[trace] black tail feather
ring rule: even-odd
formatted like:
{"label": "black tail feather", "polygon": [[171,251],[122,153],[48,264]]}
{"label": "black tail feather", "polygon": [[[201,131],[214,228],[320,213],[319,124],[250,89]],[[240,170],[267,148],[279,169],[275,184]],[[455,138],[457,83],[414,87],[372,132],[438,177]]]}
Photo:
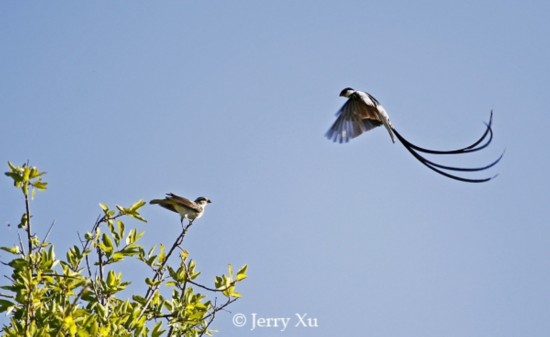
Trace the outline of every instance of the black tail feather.
{"label": "black tail feather", "polygon": [[[466,147],[454,150],[440,151],[442,150],[434,150],[423,148],[412,143],[399,134],[396,130],[392,128],[392,129],[402,144],[411,148],[417,151],[430,154],[435,154],[439,155],[444,154],[455,154],[468,153],[478,151],[485,148],[491,143],[493,136],[492,127],[491,129],[493,113],[491,110],[489,122],[486,125],[486,129],[482,136],[478,140],[472,144]],[[477,146],[489,135],[489,138],[486,143],[478,147]]]}
{"label": "black tail feather", "polygon": [[[445,170],[467,172],[473,172],[482,171],[490,168],[497,164],[503,157],[504,153],[499,156],[496,160],[489,164],[481,167],[467,168],[448,166],[435,163],[427,159],[418,153],[417,151],[430,154],[463,154],[478,151],[486,147],[491,143],[493,136],[491,125],[492,123],[492,110],[489,122],[486,124],[487,128],[481,137],[474,143],[466,147],[460,149],[448,151],[441,151],[428,149],[420,147],[412,143],[407,140],[393,128],[392,129],[398,139],[405,148],[420,162],[424,165],[437,173],[452,179],[465,182],[474,183],[479,183],[486,182],[496,177],[497,175],[491,177],[478,179],[468,178],[463,177],[448,173],[442,170]],[[478,146],[488,135],[489,139],[482,145]]]}

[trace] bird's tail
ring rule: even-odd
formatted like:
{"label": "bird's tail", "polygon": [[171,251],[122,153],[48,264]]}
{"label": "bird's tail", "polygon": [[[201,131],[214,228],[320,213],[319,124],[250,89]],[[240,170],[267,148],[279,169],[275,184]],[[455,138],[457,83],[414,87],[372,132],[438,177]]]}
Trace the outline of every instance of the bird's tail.
{"label": "bird's tail", "polygon": [[391,125],[387,125],[385,122],[384,125],[388,132],[390,136],[393,143],[395,143],[394,129],[393,128]]}
{"label": "bird's tail", "polygon": [[[444,151],[427,149],[416,145],[404,138],[395,128],[391,127],[391,129],[397,138],[406,149],[421,163],[437,173],[452,179],[465,182],[476,183],[486,182],[496,177],[497,175],[491,177],[478,179],[466,178],[445,172],[444,170],[451,171],[472,172],[483,171],[492,167],[498,163],[502,158],[504,153],[499,156],[496,160],[487,165],[479,167],[468,168],[449,166],[438,164],[427,159],[417,152],[420,152],[437,155],[460,154],[475,152],[485,148],[491,143],[493,136],[493,132],[491,127],[492,121],[492,110],[489,123],[486,123],[486,130],[480,138],[472,144],[468,146],[454,150],[448,150]],[[488,136],[489,138],[483,143]]]}

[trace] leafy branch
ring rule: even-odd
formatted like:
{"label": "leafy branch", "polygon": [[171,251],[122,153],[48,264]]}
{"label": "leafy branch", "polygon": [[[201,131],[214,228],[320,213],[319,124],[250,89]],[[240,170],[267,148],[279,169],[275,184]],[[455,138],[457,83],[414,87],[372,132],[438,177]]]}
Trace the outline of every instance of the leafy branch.
{"label": "leafy branch", "polygon": [[[6,174],[23,193],[25,201],[25,209],[18,227],[26,233],[26,244],[19,238],[19,245],[0,248],[13,256],[12,260],[5,264],[12,269],[8,284],[1,287],[5,292],[0,292],[0,312],[6,313],[11,320],[1,328],[5,336],[202,336],[214,332],[209,328],[217,314],[242,296],[235,289],[238,283],[246,278],[247,266],[241,267],[235,275],[230,264],[227,273],[215,277],[213,287],[198,282],[199,273],[183,244],[193,223],[188,223],[166,252],[163,244],[146,251],[138,241],[145,235],[135,228],[126,229],[127,219],[147,222],[138,211],[147,204],[141,199],[128,207],[116,205],[114,210],[100,202],[102,214],[93,224],[91,230],[80,236],[78,245],[73,245],[66,253],[64,259],[57,259],[53,244],[47,241],[53,225],[48,230],[42,241],[32,232],[30,203],[37,190],[46,190],[48,184],[42,180],[44,173],[26,163],[20,167],[8,162],[9,170]],[[131,294],[130,298],[122,298],[121,291],[131,290],[132,282],[124,279],[122,273],[117,271],[121,263],[130,259],[138,261],[152,273],[143,279],[147,287],[144,296]],[[180,250],[179,258],[172,263],[176,249]],[[218,296],[226,299],[218,304]]]}

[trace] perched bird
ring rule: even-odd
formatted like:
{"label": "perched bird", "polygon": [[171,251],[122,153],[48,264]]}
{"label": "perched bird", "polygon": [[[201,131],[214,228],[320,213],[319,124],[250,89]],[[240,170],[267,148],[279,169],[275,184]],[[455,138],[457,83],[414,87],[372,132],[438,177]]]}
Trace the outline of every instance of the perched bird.
{"label": "perched bird", "polygon": [[342,90],[339,96],[348,98],[347,101],[336,114],[337,118],[333,125],[326,133],[326,137],[336,142],[347,142],[351,139],[357,137],[363,133],[381,125],[384,125],[392,140],[395,144],[395,138],[392,129],[392,124],[387,113],[381,104],[371,95],[365,92],[359,91],[348,87]]}
{"label": "perched bird", "polygon": [[199,218],[203,215],[206,205],[212,201],[205,197],[200,197],[196,198],[194,202],[186,198],[177,195],[172,193],[167,193],[165,199],[154,199],[150,201],[150,204],[157,204],[167,209],[177,213],[181,216],[181,223],[186,218],[191,222]]}
{"label": "perched bird", "polygon": [[[431,161],[422,156],[418,152],[426,153],[434,155],[453,155],[464,154],[478,151],[488,146],[492,142],[493,132],[491,127],[492,121],[492,111],[484,133],[477,141],[467,147],[445,151],[428,149],[415,145],[402,136],[394,127],[391,122],[387,113],[380,103],[370,94],[347,87],[340,92],[340,96],[349,98],[336,114],[337,118],[325,135],[328,139],[340,143],[347,142],[363,133],[381,125],[384,125],[394,143],[396,138],[400,141],[403,146],[421,163],[437,173],[449,178],[465,182],[475,183],[486,182],[497,176],[477,179],[463,177],[452,174],[446,171],[476,172],[485,170],[497,164],[501,159],[503,154],[490,164],[481,167],[467,168],[442,165]],[[481,144],[488,135],[488,140]]]}

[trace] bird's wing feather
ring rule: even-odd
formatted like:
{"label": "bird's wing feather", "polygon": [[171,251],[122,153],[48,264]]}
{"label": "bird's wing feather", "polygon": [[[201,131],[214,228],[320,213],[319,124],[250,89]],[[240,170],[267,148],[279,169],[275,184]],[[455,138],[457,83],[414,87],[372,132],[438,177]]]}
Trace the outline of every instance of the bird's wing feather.
{"label": "bird's wing feather", "polygon": [[195,211],[200,212],[201,208],[194,202],[186,198],[177,195],[172,193],[168,193],[166,199],[188,208]]}
{"label": "bird's wing feather", "polygon": [[150,204],[157,204],[164,208],[177,213],[177,211],[173,205],[173,202],[167,199],[154,199],[150,201]]}
{"label": "bird's wing feather", "polygon": [[355,95],[349,98],[350,108],[362,119],[366,119],[380,123],[377,126],[384,122],[380,117],[376,103],[370,99],[370,95]]}
{"label": "bird's wing feather", "polygon": [[368,106],[358,98],[351,97],[341,108],[336,115],[338,116],[336,120],[324,136],[336,142],[347,142],[351,139],[354,138],[371,129],[379,126],[382,124],[372,107]]}
{"label": "bird's wing feather", "polygon": [[[366,92],[360,94],[361,99],[365,102],[366,106],[370,109],[375,116],[375,119],[383,124],[388,132],[393,143],[395,143],[395,137],[392,130],[392,124],[387,113],[384,108],[375,97]],[[373,118],[369,116],[369,118]]]}

